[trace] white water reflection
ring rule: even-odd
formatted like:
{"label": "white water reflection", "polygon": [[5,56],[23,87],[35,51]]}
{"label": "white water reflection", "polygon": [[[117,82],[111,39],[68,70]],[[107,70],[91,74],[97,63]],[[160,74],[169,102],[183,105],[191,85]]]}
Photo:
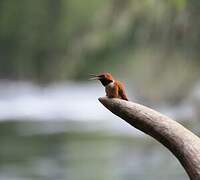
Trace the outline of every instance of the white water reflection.
{"label": "white water reflection", "polygon": [[[52,122],[60,121],[77,122],[76,126],[73,129],[76,131],[82,130],[86,131],[107,130],[117,131],[123,133],[129,133],[137,135],[143,134],[134,129],[127,124],[111,113],[99,103],[98,98],[105,95],[104,88],[100,84],[96,83],[95,84],[89,83],[76,83],[70,82],[59,84],[54,84],[43,87],[26,82],[0,82],[0,120],[3,121],[19,121],[54,121]],[[47,127],[45,126],[41,132],[46,131]],[[51,127],[48,129],[53,129],[55,132],[55,127]],[[89,127],[88,124],[83,122],[91,122]],[[62,132],[62,126],[58,129]],[[72,126],[68,127],[71,131]],[[65,127],[65,132],[67,127]]]}
{"label": "white water reflection", "polygon": [[98,101],[97,98],[104,94],[103,89],[99,86],[95,84],[68,83],[64,84],[56,84],[50,85],[46,87],[41,87],[25,82],[20,82],[16,83],[12,82],[5,82],[0,84],[0,120],[12,119],[17,120],[17,119],[46,120],[67,120],[71,119],[80,121],[89,120],[101,120],[115,118],[111,114],[106,111]]}
{"label": "white water reflection", "polygon": [[[127,133],[130,132],[138,133],[131,128],[117,117],[111,113],[98,102],[98,97],[104,96],[104,88],[98,83],[77,83],[69,82],[57,84],[53,84],[43,87],[27,82],[22,82],[0,81],[0,121],[18,120],[31,121],[71,121],[86,122],[90,121],[95,123],[100,122],[97,127],[90,125],[91,129],[111,129]],[[197,119],[197,109],[190,97],[190,100],[186,100],[181,104],[173,107],[165,104],[163,105],[155,105],[154,108],[171,117],[178,120],[189,121]],[[189,96],[199,102],[197,97],[198,94],[196,90],[192,92],[195,95]],[[135,99],[133,96],[131,99]],[[137,97],[134,93],[130,93],[135,95]]]}

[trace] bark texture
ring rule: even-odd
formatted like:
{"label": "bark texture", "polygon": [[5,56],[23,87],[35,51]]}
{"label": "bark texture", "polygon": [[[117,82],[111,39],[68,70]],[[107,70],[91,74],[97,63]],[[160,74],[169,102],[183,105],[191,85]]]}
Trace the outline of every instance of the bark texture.
{"label": "bark texture", "polygon": [[120,99],[110,99],[106,97],[99,98],[99,100],[103,105],[113,113],[118,116],[125,120],[129,124],[151,136],[157,140],[170,150],[178,159],[184,168],[191,180],[200,180],[200,138],[187,129],[182,125],[166,116],[159,113],[147,107],[129,101],[125,101]]}

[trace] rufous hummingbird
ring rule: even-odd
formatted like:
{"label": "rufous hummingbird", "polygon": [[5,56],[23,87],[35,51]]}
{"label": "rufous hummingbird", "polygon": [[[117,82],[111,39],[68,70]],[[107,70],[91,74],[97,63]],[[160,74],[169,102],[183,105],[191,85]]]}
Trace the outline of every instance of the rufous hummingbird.
{"label": "rufous hummingbird", "polygon": [[124,85],[119,81],[114,79],[110,73],[103,73],[98,75],[90,74],[92,77],[91,76],[90,80],[99,80],[105,88],[106,96],[109,98],[118,98],[128,101],[127,94],[126,96]]}

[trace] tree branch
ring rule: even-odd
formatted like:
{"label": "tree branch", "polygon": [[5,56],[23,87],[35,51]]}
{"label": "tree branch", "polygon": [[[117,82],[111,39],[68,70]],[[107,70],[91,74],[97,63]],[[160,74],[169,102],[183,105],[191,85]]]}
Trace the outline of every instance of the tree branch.
{"label": "tree branch", "polygon": [[98,99],[103,105],[113,113],[118,116],[125,120],[129,124],[151,136],[157,140],[170,150],[178,159],[186,171],[189,176],[191,180],[200,180],[200,139],[190,131],[177,122],[149,108],[132,102],[126,101],[119,99],[110,99],[106,97],[103,97]]}

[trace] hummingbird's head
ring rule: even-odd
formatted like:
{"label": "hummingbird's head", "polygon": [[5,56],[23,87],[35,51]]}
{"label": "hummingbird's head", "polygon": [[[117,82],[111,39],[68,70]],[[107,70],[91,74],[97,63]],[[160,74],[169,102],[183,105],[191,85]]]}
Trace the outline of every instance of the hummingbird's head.
{"label": "hummingbird's head", "polygon": [[90,80],[100,80],[100,81],[104,87],[105,86],[106,86],[114,81],[114,80],[111,74],[109,73],[102,73],[98,75],[90,74],[91,77]]}

